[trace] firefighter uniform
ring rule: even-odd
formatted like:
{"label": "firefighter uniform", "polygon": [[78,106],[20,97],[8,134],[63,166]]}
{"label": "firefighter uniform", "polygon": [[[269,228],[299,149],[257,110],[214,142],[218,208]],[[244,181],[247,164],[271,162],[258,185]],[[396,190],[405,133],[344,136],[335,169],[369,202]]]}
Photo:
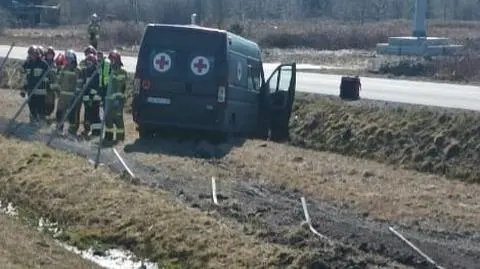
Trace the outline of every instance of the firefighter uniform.
{"label": "firefighter uniform", "polygon": [[90,43],[96,50],[98,45],[98,41],[100,30],[100,25],[98,21],[98,17],[95,13],[94,15],[93,13],[92,18],[87,30],[89,35],[89,36]]}
{"label": "firefighter uniform", "polygon": [[[77,93],[78,94],[81,94],[76,91],[77,75],[76,62],[69,62],[66,66],[59,70],[58,77],[59,90],[58,93],[59,97],[58,100],[56,116],[57,126],[58,130],[63,131],[63,127],[62,121],[65,114],[68,108],[72,105]],[[80,100],[72,110],[68,116],[69,128],[68,130],[71,135],[76,135],[79,126],[80,119],[80,115],[81,103]]]}
{"label": "firefighter uniform", "polygon": [[[99,88],[99,75],[100,74],[96,73],[90,82],[82,98],[84,106],[84,136],[88,136],[91,131],[91,136],[100,136],[101,130],[100,108],[102,97],[102,93]],[[92,65],[87,67],[80,69],[79,74],[77,81],[77,90],[81,91],[87,81],[93,74],[97,68],[96,59],[96,55],[91,54],[86,57],[86,63],[91,61]]]}
{"label": "firefighter uniform", "polygon": [[49,47],[46,52],[45,55],[45,60],[50,67],[50,73],[49,75],[51,79],[50,83],[47,84],[46,104],[45,106],[46,112],[44,113],[48,116],[52,114],[55,109],[55,101],[56,97],[55,93],[58,89],[58,85],[56,82],[56,78],[58,70],[56,64],[55,60],[54,62],[55,56],[55,52],[53,48]]}
{"label": "firefighter uniform", "polygon": [[[44,76],[45,72],[48,72],[49,66],[45,61],[41,59],[40,52],[36,47],[35,51],[34,56],[31,60],[28,60],[24,63],[23,68],[26,74],[26,84],[24,87],[24,89],[27,93],[31,97],[28,104],[30,112],[30,121],[35,122],[39,120],[45,120],[45,100],[47,92],[47,86],[49,82],[50,77],[48,75]],[[34,88],[40,80],[42,79],[38,87],[34,90]],[[24,98],[25,92],[20,93]]]}
{"label": "firefighter uniform", "polygon": [[100,53],[98,53],[98,57],[100,72],[99,86],[101,91],[104,93],[106,92],[109,79],[110,65],[110,61]]}
{"label": "firefighter uniform", "polygon": [[105,98],[105,106],[107,109],[107,113],[105,116],[105,138],[104,140],[106,144],[111,144],[114,140],[114,136],[117,141],[124,141],[125,137],[123,110],[125,102],[125,96],[127,73],[122,67],[123,66],[119,52],[112,51],[109,56],[111,67],[110,73],[111,79],[110,91]]}

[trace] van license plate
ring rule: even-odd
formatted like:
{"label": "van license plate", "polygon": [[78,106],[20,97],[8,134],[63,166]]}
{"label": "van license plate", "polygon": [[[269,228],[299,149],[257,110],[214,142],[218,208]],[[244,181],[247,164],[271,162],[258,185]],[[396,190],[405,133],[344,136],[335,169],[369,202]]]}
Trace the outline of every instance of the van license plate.
{"label": "van license plate", "polygon": [[167,98],[148,97],[147,100],[147,102],[155,104],[167,104],[167,105],[171,103],[171,100]]}

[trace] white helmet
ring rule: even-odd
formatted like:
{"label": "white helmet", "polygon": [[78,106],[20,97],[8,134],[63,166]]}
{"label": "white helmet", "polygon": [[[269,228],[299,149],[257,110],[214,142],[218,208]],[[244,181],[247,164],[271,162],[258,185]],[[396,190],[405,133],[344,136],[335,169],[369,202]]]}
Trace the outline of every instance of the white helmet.
{"label": "white helmet", "polygon": [[93,13],[91,17],[92,22],[93,21],[97,21],[98,17],[99,16],[95,13]]}

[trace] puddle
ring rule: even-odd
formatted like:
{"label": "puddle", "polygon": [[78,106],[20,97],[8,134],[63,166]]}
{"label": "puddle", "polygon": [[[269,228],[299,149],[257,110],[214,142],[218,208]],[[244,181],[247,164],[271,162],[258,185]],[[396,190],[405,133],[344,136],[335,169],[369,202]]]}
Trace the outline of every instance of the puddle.
{"label": "puddle", "polygon": [[[55,240],[57,244],[65,249],[78,255],[85,259],[93,262],[106,269],[160,269],[156,263],[145,262],[144,265],[133,253],[118,249],[111,249],[104,252],[100,255],[96,254],[93,249],[90,249],[82,251],[77,248],[56,240]],[[46,231],[52,234],[55,239],[62,231],[57,224],[41,217],[38,221],[37,230],[40,231]],[[11,216],[19,216],[17,211],[12,203],[2,203],[0,198],[0,214]]]}

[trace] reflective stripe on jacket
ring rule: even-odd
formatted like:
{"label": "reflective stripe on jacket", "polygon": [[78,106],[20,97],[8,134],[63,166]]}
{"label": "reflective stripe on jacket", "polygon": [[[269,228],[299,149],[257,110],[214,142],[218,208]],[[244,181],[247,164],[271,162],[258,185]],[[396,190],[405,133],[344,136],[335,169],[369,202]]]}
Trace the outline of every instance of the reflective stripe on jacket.
{"label": "reflective stripe on jacket", "polygon": [[67,95],[73,95],[75,91],[76,87],[77,79],[77,74],[75,69],[68,68],[64,68],[59,71],[57,80],[61,93]]}
{"label": "reflective stripe on jacket", "polygon": [[114,70],[112,68],[111,72],[112,78],[111,84],[112,83],[110,90],[110,94],[106,99],[110,100],[119,99],[123,99],[125,98],[124,94],[125,94],[126,85],[127,73],[124,69]]}
{"label": "reflective stripe on jacket", "polygon": [[100,72],[101,76],[99,80],[99,86],[102,87],[106,86],[108,85],[110,69],[110,63],[108,59],[104,59],[101,63],[100,68]]}

